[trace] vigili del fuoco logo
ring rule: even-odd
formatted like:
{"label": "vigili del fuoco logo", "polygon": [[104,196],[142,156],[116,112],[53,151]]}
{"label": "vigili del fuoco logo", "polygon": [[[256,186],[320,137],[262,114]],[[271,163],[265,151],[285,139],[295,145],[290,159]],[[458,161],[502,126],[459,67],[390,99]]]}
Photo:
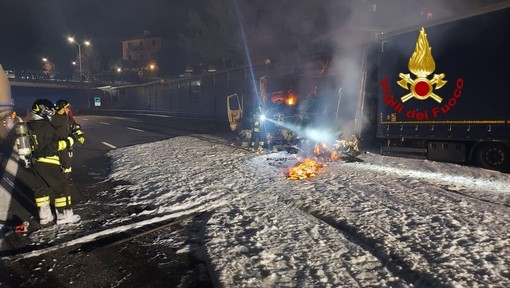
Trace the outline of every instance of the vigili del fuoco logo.
{"label": "vigili del fuoco logo", "polygon": [[389,78],[384,79],[380,84],[383,89],[384,99],[385,104],[392,107],[396,112],[401,113],[405,110],[404,103],[413,98],[419,100],[426,100],[430,98],[441,105],[428,110],[419,111],[414,109],[404,112],[407,118],[422,120],[426,120],[430,118],[435,118],[440,114],[445,114],[456,105],[464,84],[463,78],[459,78],[456,82],[456,87],[452,97],[443,103],[444,98],[434,92],[441,88],[448,82],[445,78],[445,73],[434,74],[430,80],[429,77],[435,70],[435,62],[427,39],[427,35],[424,28],[421,28],[419,34],[416,44],[415,50],[410,58],[408,65],[408,69],[415,76],[414,78],[409,74],[399,73],[400,80],[395,82],[401,87],[410,92],[400,98],[399,101],[393,97],[391,88],[388,84]]}
{"label": "vigili del fuoco logo", "polygon": [[431,98],[439,103],[443,102],[443,98],[433,93],[435,84],[435,89],[439,89],[445,85],[447,81],[442,79],[445,77],[444,73],[434,75],[431,81],[427,78],[435,69],[435,61],[434,61],[424,28],[421,28],[419,37],[417,41],[415,50],[410,59],[408,65],[409,70],[418,78],[412,79],[409,74],[400,73],[399,76],[401,80],[396,82],[402,87],[407,90],[412,90],[406,95],[400,98],[402,102],[406,102],[413,97],[419,100],[425,100]]}

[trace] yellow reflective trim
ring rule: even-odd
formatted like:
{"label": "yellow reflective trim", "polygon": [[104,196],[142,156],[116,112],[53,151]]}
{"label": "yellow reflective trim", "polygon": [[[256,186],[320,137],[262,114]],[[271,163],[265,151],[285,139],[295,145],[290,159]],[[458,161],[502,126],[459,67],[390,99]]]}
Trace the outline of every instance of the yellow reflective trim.
{"label": "yellow reflective trim", "polygon": [[255,132],[259,132],[260,131],[259,128],[254,128],[253,131]]}
{"label": "yellow reflective trim", "polygon": [[68,205],[71,205],[71,196],[69,196],[68,195],[67,200]]}
{"label": "yellow reflective trim", "polygon": [[42,157],[37,159],[38,162],[46,163],[51,164],[60,165],[59,157],[57,156],[49,156],[47,157]]}
{"label": "yellow reflective trim", "polygon": [[56,198],[55,201],[55,207],[59,208],[67,206],[67,201],[66,197],[59,197],[61,198]]}
{"label": "yellow reflective trim", "polygon": [[62,151],[63,150],[67,147],[67,142],[64,140],[59,140],[58,145],[58,151]]}
{"label": "yellow reflective trim", "polygon": [[44,197],[35,198],[36,204],[37,207],[41,207],[46,205],[49,204],[50,204],[50,197],[48,196],[42,196]]}

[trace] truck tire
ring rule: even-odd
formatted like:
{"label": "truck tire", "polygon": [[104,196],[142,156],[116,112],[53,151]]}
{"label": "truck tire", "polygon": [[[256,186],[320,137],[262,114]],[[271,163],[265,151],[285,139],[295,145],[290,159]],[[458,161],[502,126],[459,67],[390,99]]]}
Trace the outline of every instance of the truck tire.
{"label": "truck tire", "polygon": [[475,158],[478,165],[483,168],[500,171],[507,171],[510,166],[510,149],[503,144],[499,143],[483,143],[477,148]]}

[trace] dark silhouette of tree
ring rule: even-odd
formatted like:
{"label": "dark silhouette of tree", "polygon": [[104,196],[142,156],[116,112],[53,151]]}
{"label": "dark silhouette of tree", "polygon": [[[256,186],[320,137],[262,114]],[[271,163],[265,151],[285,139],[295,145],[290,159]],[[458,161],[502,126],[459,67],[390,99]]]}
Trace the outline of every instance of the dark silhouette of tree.
{"label": "dark silhouette of tree", "polygon": [[208,1],[206,5],[197,7],[196,10],[189,10],[188,15],[188,20],[185,26],[185,32],[179,34],[179,42],[186,53],[191,64],[195,64],[212,61],[224,58],[230,58],[234,56],[231,51],[237,44],[239,40],[237,36],[238,30],[235,24],[233,17],[232,5],[229,4],[232,0],[219,0],[214,2]]}
{"label": "dark silhouette of tree", "polygon": [[[81,47],[82,72],[85,79],[91,80],[93,77],[101,72],[101,60],[99,55],[93,45],[86,47]],[[77,54],[77,58],[79,62],[79,56]],[[77,66],[76,69],[80,69]]]}
{"label": "dark silhouette of tree", "polygon": [[184,70],[185,67],[188,62],[186,53],[184,52],[182,48],[177,45],[172,45],[172,46],[164,48],[156,55],[158,65],[160,68],[159,74],[164,75],[175,76],[181,74]]}

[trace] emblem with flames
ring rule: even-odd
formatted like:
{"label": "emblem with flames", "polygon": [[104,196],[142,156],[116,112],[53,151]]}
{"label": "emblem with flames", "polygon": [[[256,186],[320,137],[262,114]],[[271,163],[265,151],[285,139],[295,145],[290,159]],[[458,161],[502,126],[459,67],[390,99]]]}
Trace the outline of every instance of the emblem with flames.
{"label": "emblem with flames", "polygon": [[418,78],[414,79],[411,78],[410,74],[406,74],[400,73],[399,76],[402,79],[396,82],[403,88],[411,92],[401,97],[402,102],[405,102],[414,97],[419,100],[425,100],[430,97],[431,98],[439,103],[444,99],[434,93],[434,89],[439,89],[445,85],[447,81],[442,79],[445,77],[445,73],[438,74],[434,74],[433,78],[429,81],[428,76],[434,72],[435,68],[435,62],[432,56],[431,49],[428,42],[426,33],[424,28],[421,28],[419,37],[417,41],[415,50],[410,59],[408,65],[409,70]]}

